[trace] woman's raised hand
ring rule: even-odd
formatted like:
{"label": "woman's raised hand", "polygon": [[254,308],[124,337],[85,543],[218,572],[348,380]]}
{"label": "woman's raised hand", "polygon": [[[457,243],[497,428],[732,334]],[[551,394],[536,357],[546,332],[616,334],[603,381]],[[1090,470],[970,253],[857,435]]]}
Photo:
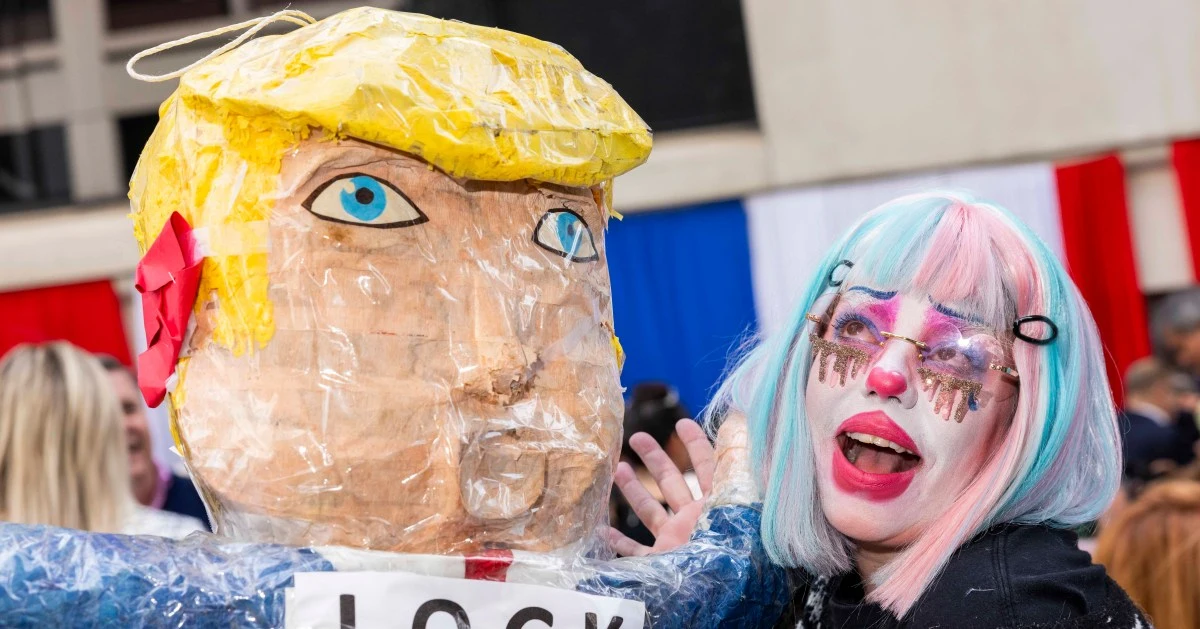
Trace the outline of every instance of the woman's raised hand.
{"label": "woman's raised hand", "polygon": [[619,463],[615,475],[615,483],[634,512],[655,538],[654,547],[648,547],[633,540],[613,528],[608,529],[609,543],[618,554],[624,556],[639,556],[670,550],[685,544],[690,538],[702,512],[706,498],[711,494],[716,463],[714,449],[702,428],[689,418],[676,423],[676,432],[685,446],[702,493],[699,498],[695,498],[681,471],[657,442],[649,434],[637,433],[630,437],[629,446],[637,453],[656,483],[669,508],[669,512],[643,485],[630,465],[625,462]]}

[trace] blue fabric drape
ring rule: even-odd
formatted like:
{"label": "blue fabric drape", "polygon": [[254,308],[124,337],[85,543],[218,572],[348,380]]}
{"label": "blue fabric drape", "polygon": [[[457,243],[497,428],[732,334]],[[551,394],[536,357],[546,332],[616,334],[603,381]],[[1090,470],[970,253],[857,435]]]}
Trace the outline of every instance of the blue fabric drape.
{"label": "blue fabric drape", "polygon": [[740,201],[728,201],[668,211],[632,215],[610,223],[607,239],[616,331],[628,355],[621,381],[628,391],[637,383],[652,380],[663,381],[678,388],[683,403],[695,416],[707,403],[737,346],[756,328],[746,216]]}

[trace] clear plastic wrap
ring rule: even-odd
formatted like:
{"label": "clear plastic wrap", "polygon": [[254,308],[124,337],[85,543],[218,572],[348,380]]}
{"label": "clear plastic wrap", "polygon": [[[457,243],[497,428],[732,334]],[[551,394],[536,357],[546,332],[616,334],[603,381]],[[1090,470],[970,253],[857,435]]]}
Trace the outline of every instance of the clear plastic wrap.
{"label": "clear plastic wrap", "polygon": [[[495,548],[553,550],[580,543],[604,514],[614,452],[619,448],[622,411],[604,247],[605,212],[591,191],[531,183],[475,182],[466,186],[414,158],[350,139],[331,141],[311,136],[284,159],[275,207],[268,221],[267,278],[274,331],[268,343],[239,355],[212,339],[220,325],[203,293],[172,398],[178,435],[194,478],[201,484],[219,532],[244,539],[295,544],[335,544],[405,552],[446,553]],[[419,222],[386,230],[327,219],[339,210],[350,185],[360,197],[373,186],[388,205],[380,219]],[[568,259],[562,239],[574,226],[582,243]]]}
{"label": "clear plastic wrap", "polygon": [[0,627],[283,627],[284,610],[283,590],[297,572],[334,570],[333,565],[311,550],[264,544],[235,543],[200,533],[179,541],[159,537],[88,533],[75,530],[0,523]]}
{"label": "clear plastic wrap", "polygon": [[[221,534],[245,540],[303,545],[328,544],[415,553],[466,553],[495,548],[535,551],[584,550],[604,516],[623,410],[604,241],[610,178],[644,161],[650,148],[649,130],[618,95],[557,46],[510,32],[365,7],[284,34],[252,40],[187,72],[162,112],[130,185],[135,229],[144,251],[163,234],[184,239],[176,246],[201,269],[190,325],[177,322],[178,365],[170,360],[174,435]],[[182,218],[183,235],[161,228],[175,212]],[[166,312],[147,313],[147,320],[170,318]]]}
{"label": "clear plastic wrap", "polygon": [[[352,569],[363,566],[400,568],[421,574],[445,574],[450,557],[427,557],[327,548],[294,548],[265,544],[232,542],[200,533],[183,540],[87,533],[63,529],[0,523],[0,625],[8,627],[125,627],[130,628],[285,627],[288,589],[297,573]],[[611,597],[640,600],[646,604],[646,626],[656,629],[773,627],[792,589],[787,572],[767,560],[758,537],[759,512],[745,506],[723,506],[708,511],[705,524],[690,543],[674,551],[643,558],[608,561],[585,559],[562,560],[543,554],[518,554],[508,572],[509,581],[548,585]]]}

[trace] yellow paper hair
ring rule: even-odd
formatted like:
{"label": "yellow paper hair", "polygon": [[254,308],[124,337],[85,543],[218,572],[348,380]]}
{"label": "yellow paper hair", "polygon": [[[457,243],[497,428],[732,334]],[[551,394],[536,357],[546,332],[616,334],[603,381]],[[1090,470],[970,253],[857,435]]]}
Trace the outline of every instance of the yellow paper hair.
{"label": "yellow paper hair", "polygon": [[506,181],[529,179],[571,186],[591,186],[610,179],[643,163],[651,149],[651,135],[645,124],[609,84],[587,72],[578,61],[557,45],[503,30],[373,8],[360,7],[283,35],[253,40],[190,71],[182,77],[179,92],[184,97],[208,100],[228,111],[251,117],[270,115],[296,124],[318,127],[420,156],[453,176],[479,180]]}
{"label": "yellow paper hair", "polygon": [[[308,127],[291,127],[269,117],[253,118],[237,115],[203,102],[190,105],[176,94],[160,109],[160,120],[139,161],[131,183],[134,231],[143,255],[173,211],[178,211],[195,227],[219,227],[239,233],[239,239],[249,242],[263,237],[250,229],[250,224],[267,219],[273,205],[283,154],[305,136]],[[204,258],[196,308],[215,297],[217,311],[203,315],[213,317],[213,341],[230,348],[237,355],[269,341],[274,329],[271,302],[267,299],[267,258],[261,251],[237,255],[215,255]]]}
{"label": "yellow paper hair", "polygon": [[[651,147],[651,131],[615,91],[557,45],[506,31],[373,8],[353,9],[284,35],[258,38],[202,64],[183,75],[178,89],[160,110],[160,120],[139,161],[131,183],[134,229],[143,254],[173,211],[179,211],[196,228],[220,228],[221,233],[238,233],[239,243],[262,239],[248,225],[268,218],[276,196],[282,156],[315,128],[414,154],[454,176],[479,180],[506,181],[528,179],[570,186],[596,186],[645,162]],[[267,288],[266,253],[208,256],[203,264],[197,307],[216,297],[217,311],[198,315],[214,317],[214,340],[239,354],[269,341],[274,328]]]}

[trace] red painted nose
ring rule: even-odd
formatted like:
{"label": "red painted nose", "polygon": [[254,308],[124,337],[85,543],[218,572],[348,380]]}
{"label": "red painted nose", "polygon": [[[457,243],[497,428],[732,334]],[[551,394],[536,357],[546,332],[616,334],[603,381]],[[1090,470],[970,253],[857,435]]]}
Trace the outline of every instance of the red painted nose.
{"label": "red painted nose", "polygon": [[887,370],[878,367],[871,370],[867,379],[867,384],[874,392],[883,397],[895,397],[900,395],[906,391],[907,387],[907,383],[905,377],[899,372]]}

